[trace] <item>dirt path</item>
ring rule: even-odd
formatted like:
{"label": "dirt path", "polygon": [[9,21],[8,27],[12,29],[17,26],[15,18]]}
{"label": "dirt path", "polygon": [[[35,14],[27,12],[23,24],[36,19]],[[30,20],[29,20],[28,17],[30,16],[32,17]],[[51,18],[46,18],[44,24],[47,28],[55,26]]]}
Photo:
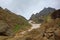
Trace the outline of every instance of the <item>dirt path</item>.
{"label": "dirt path", "polygon": [[32,25],[31,29],[27,30],[30,31],[31,31],[31,30],[39,28],[41,24],[30,24]]}
{"label": "dirt path", "polygon": [[27,31],[31,31],[31,30],[39,28],[41,24],[36,24],[29,22],[32,26],[31,29],[30,29],[26,31],[21,32],[21,34],[23,34],[27,32]]}

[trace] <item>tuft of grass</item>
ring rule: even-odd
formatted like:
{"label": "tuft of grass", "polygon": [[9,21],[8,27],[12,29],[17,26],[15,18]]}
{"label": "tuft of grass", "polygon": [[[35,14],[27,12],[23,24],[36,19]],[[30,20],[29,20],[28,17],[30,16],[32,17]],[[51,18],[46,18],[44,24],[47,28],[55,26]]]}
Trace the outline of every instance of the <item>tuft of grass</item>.
{"label": "tuft of grass", "polygon": [[14,28],[14,30],[12,31],[17,32],[21,27],[21,26],[17,24]]}

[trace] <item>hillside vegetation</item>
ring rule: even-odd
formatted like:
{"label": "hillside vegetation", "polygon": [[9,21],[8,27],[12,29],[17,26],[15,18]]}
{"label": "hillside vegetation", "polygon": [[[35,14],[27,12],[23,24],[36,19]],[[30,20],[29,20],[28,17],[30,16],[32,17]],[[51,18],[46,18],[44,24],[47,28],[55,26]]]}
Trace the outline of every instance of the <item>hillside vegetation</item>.
{"label": "hillside vegetation", "polygon": [[31,26],[28,22],[24,17],[20,15],[16,15],[16,14],[10,11],[6,8],[7,9],[4,9],[0,7],[0,35],[5,36],[9,36],[14,35],[14,33],[18,32],[19,30],[19,32],[27,29],[31,27],[29,26]]}

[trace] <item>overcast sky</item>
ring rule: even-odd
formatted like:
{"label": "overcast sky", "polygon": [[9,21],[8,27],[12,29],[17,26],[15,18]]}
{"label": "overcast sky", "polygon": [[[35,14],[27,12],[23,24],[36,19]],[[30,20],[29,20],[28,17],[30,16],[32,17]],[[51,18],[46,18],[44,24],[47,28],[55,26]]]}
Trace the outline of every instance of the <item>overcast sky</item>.
{"label": "overcast sky", "polygon": [[50,7],[58,9],[60,8],[60,0],[0,0],[0,6],[4,8],[6,8],[19,15],[21,15],[25,17],[27,19],[29,19],[32,14],[34,13],[34,14],[40,11],[45,7]]}

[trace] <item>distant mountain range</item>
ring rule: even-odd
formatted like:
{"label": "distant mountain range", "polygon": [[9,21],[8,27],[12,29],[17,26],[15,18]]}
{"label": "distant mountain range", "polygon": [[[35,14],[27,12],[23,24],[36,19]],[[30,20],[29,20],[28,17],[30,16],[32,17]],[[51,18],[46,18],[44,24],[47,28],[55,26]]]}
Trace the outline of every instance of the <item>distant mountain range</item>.
{"label": "distant mountain range", "polygon": [[32,17],[31,15],[30,20],[32,20],[37,23],[41,22],[42,21],[44,20],[40,19],[44,16],[46,16],[52,13],[57,9],[49,7],[47,8],[45,8],[38,13],[34,14],[32,14]]}

